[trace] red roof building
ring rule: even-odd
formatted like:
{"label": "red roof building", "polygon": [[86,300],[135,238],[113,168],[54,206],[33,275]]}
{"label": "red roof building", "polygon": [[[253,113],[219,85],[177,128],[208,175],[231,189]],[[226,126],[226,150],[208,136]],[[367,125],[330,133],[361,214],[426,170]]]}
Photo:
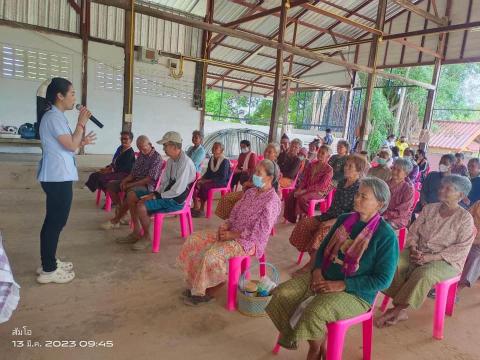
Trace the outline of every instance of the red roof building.
{"label": "red roof building", "polygon": [[434,121],[431,130],[429,144],[429,153],[445,153],[460,152],[471,153],[471,155],[477,155],[480,149],[480,121],[449,121]]}

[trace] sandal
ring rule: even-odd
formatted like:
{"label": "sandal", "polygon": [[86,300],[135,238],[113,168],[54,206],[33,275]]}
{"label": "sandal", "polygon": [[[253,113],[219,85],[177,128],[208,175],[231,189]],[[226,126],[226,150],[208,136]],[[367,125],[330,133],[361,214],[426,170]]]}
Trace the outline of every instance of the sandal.
{"label": "sandal", "polygon": [[107,221],[107,222],[101,224],[100,227],[101,229],[106,230],[118,229],[120,227],[120,223],[112,223],[111,221]]}
{"label": "sandal", "polygon": [[184,290],[181,294],[181,297],[184,298],[188,298],[192,296],[191,291],[190,289],[188,289]]}
{"label": "sandal", "polygon": [[126,236],[116,238],[116,243],[121,244],[133,244],[137,242],[140,238],[140,237],[133,233],[131,233]]}
{"label": "sandal", "polygon": [[71,281],[75,278],[75,274],[73,271],[69,272],[64,270],[60,268],[57,268],[54,272],[48,273],[44,273],[42,270],[42,272],[37,278],[37,282],[42,284],[53,283],[62,284],[67,283]]}
{"label": "sandal", "polygon": [[184,298],[184,304],[187,305],[192,306],[196,306],[205,305],[206,304],[215,302],[215,298],[211,296],[207,295],[201,296],[191,295],[190,297]]}
{"label": "sandal", "polygon": [[385,322],[385,326],[387,327],[396,325],[399,322],[408,320],[408,315],[406,311],[403,311],[399,313],[397,317],[390,320],[388,320]]}

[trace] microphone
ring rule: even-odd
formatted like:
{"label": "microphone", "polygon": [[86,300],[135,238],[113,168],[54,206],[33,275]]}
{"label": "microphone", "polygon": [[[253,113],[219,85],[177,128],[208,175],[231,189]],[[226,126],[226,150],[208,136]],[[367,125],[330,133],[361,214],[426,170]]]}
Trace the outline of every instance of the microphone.
{"label": "microphone", "polygon": [[[91,115],[89,119],[100,128],[103,128],[104,126],[101,122],[92,115]],[[77,110],[80,110],[82,106],[81,104],[77,104],[76,107]]]}

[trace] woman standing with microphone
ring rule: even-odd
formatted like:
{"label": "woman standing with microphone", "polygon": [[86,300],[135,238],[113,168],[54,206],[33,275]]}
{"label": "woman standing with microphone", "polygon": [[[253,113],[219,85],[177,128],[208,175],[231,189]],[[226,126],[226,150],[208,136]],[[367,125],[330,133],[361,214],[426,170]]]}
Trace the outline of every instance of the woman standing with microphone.
{"label": "woman standing with microphone", "polygon": [[83,137],[85,126],[91,115],[87,108],[81,107],[77,124],[73,133],[70,128],[64,112],[73,109],[76,101],[75,92],[71,82],[62,78],[53,78],[47,89],[46,96],[48,107],[42,117],[39,130],[42,147],[42,158],[40,162],[37,177],[46,196],[46,214],[40,235],[41,245],[41,255],[42,267],[37,270],[37,281],[42,284],[49,283],[67,283],[74,279],[73,264],[69,262],[62,262],[56,258],[56,252],[59,236],[68,219],[73,195],[72,182],[78,180],[78,174],[75,159],[75,152],[80,146],[93,144],[97,136],[92,132]]}

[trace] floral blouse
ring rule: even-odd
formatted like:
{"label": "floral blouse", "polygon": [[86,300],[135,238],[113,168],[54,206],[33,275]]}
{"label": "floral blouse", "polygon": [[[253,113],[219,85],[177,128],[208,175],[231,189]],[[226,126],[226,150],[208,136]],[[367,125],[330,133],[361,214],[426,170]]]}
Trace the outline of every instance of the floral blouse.
{"label": "floral blouse", "polygon": [[360,181],[358,180],[349,187],[345,187],[346,181],[345,179],[340,181],[335,192],[333,199],[332,204],[326,213],[314,217],[320,221],[325,221],[337,218],[341,214],[353,211],[354,197],[358,190],[359,189]]}
{"label": "floral blouse", "polygon": [[425,206],[419,216],[409,229],[407,240],[407,247],[415,247],[422,252],[431,254],[440,255],[442,259],[452,266],[460,273],[462,270],[477,231],[471,214],[466,210],[460,207],[450,216],[446,218],[441,217],[439,210],[442,203],[432,203]]}
{"label": "floral blouse", "polygon": [[260,192],[255,187],[246,191],[241,199],[234,207],[227,222],[230,226],[230,230],[241,233],[240,237],[236,240],[243,248],[248,255],[255,249],[255,254],[258,259],[263,255],[272,229],[278,218],[281,211],[281,200],[273,188],[266,192]]}

